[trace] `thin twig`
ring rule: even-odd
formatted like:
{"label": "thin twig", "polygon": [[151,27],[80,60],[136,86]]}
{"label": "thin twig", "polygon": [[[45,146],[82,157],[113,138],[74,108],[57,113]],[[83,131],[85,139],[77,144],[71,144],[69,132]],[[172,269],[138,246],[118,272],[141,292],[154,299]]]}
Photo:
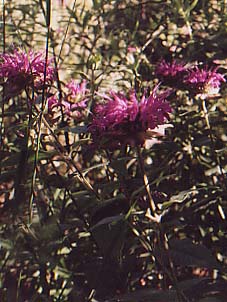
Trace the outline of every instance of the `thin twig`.
{"label": "thin twig", "polygon": [[150,190],[149,181],[145,171],[143,157],[142,159],[141,151],[139,146],[137,146],[137,153],[139,164],[142,174],[145,188],[149,199],[150,207],[151,210],[153,215],[157,214],[156,213],[156,206],[154,201]]}

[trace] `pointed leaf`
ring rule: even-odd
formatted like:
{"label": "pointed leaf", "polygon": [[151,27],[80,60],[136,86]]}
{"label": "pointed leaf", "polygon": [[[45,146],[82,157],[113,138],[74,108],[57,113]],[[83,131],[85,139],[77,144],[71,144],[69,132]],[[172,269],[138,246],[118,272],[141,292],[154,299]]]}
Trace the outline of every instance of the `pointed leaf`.
{"label": "pointed leaf", "polygon": [[176,265],[185,266],[191,266],[208,268],[213,269],[221,269],[220,265],[212,254],[210,250],[205,247],[204,245],[198,244],[193,243],[191,240],[186,238],[186,239],[181,240],[177,239],[174,239],[170,241],[170,246],[171,248],[169,252],[172,259]]}

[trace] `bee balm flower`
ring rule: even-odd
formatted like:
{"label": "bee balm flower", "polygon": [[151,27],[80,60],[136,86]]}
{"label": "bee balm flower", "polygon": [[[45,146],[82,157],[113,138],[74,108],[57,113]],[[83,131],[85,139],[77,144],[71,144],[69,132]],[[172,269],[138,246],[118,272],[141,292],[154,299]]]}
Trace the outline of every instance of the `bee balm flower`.
{"label": "bee balm flower", "polygon": [[124,94],[111,91],[108,95],[102,95],[104,103],[97,105],[94,111],[93,119],[88,129],[91,133],[94,141],[98,143],[103,142],[108,144],[113,142],[114,146],[117,146],[127,144],[135,145],[144,143],[146,135],[146,131],[154,129],[160,125],[164,124],[168,118],[171,111],[171,109],[165,98],[169,95],[169,91],[156,95],[157,86],[148,98],[144,94],[139,102],[137,98],[135,91],[131,91],[128,97]]}
{"label": "bee balm flower", "polygon": [[171,62],[166,62],[165,60],[161,60],[156,66],[155,72],[156,74],[161,80],[170,84],[177,85],[176,80],[181,79],[187,71],[188,69],[184,63],[180,62],[178,64],[178,62],[174,60]]}
{"label": "bee balm flower", "polygon": [[71,117],[76,120],[79,121],[84,117],[88,99],[87,96],[88,89],[86,87],[87,84],[85,80],[80,83],[76,83],[73,79],[70,83],[66,84],[64,92],[64,96],[62,100],[58,100],[56,96],[53,96],[48,99],[48,109],[49,113],[53,115],[57,111],[59,116],[62,113],[66,114],[69,117]]}
{"label": "bee balm flower", "polygon": [[[40,52],[35,53],[31,50],[27,53],[21,50],[15,49],[13,53],[0,54],[0,77],[4,79],[4,83],[6,90],[6,95],[10,97],[20,94],[25,88],[30,87],[39,90],[43,88],[44,82],[44,76],[46,61],[44,55]],[[54,77],[54,68],[50,64],[50,60],[48,60],[46,68],[46,75],[45,84],[49,84],[53,81]]]}
{"label": "bee balm flower", "polygon": [[194,94],[198,95],[204,98],[205,98],[209,95],[213,95],[218,93],[220,88],[221,82],[225,82],[225,79],[223,75],[217,72],[217,68],[209,68],[211,69],[205,68],[201,69],[197,66],[190,70],[184,79],[184,82]]}

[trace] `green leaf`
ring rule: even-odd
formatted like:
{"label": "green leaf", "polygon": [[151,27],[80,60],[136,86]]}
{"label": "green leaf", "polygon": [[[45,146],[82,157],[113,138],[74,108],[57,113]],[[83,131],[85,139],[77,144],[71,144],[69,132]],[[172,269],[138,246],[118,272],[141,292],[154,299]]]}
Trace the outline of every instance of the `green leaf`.
{"label": "green leaf", "polygon": [[155,290],[145,289],[143,290],[138,290],[134,292],[125,295],[119,296],[110,300],[106,300],[105,302],[154,302],[176,302],[178,301],[176,291],[172,290],[167,291]]}
{"label": "green leaf", "polygon": [[165,209],[172,205],[172,204],[177,203],[181,203],[188,199],[191,195],[193,193],[198,193],[198,190],[188,189],[190,190],[185,190],[180,192],[180,193],[177,194],[172,196],[169,201],[163,203],[162,207],[164,208],[162,209]]}
{"label": "green leaf", "polygon": [[117,215],[115,216],[107,217],[103,219],[93,226],[90,230],[96,241],[98,245],[104,254],[105,255],[116,257],[118,260],[120,257],[122,248],[124,244],[126,232],[128,228],[127,225],[124,215]]}
{"label": "green leaf", "polygon": [[177,239],[170,240],[170,248],[169,253],[171,258],[175,264],[175,265],[184,266],[188,266],[201,267],[213,269],[221,269],[220,265],[212,254],[210,250],[205,247],[204,245],[198,244],[193,243],[191,240],[186,238],[181,240]]}
{"label": "green leaf", "polygon": [[89,208],[95,207],[93,206],[97,204],[96,196],[93,195],[89,192],[85,190],[81,190],[83,191],[73,192],[71,196],[72,196],[73,200],[81,213],[82,213],[86,212]]}
{"label": "green leaf", "polygon": [[14,246],[13,245],[12,241],[6,239],[2,239],[1,237],[0,242],[0,249],[12,250]]}
{"label": "green leaf", "polygon": [[[49,159],[56,155],[57,154],[59,153],[55,150],[56,151],[48,151],[40,150],[38,156],[38,160],[42,160]],[[29,153],[31,153],[28,160],[28,163],[33,163],[35,159],[36,154],[35,153],[33,150],[32,152]]]}
{"label": "green leaf", "polygon": [[111,165],[118,175],[123,176],[121,177],[126,177],[128,176],[128,172],[127,167],[126,165],[128,161],[132,159],[131,157],[121,157],[123,158],[118,158],[114,160],[111,161]]}
{"label": "green leaf", "polygon": [[60,175],[54,174],[50,174],[45,177],[45,182],[49,184],[47,185],[57,188],[65,188],[69,187],[69,185],[73,183],[73,179],[70,179],[66,177]]}

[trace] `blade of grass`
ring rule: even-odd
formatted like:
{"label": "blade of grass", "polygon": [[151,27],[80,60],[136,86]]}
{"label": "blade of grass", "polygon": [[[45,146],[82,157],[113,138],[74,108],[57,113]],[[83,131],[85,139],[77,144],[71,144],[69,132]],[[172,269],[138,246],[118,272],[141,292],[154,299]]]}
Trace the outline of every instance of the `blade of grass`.
{"label": "blade of grass", "polygon": [[[69,28],[70,25],[71,15],[70,15],[68,20],[66,29],[63,39],[61,43],[60,49],[57,61],[57,65],[58,64],[60,59],[64,44],[65,43]],[[74,11],[76,6],[76,0],[74,0],[72,11]]]}
{"label": "blade of grass", "polygon": [[42,92],[41,110],[38,123],[39,127],[38,134],[37,133],[36,147],[34,163],[32,179],[31,185],[31,189],[29,201],[29,222],[30,224],[32,220],[33,206],[34,192],[36,179],[37,169],[38,160],[40,148],[40,143],[42,124],[43,124],[44,110],[46,103],[47,99],[45,98],[46,92],[46,86],[45,88],[47,73],[48,56],[49,48],[50,32],[51,16],[51,0],[46,0],[46,14],[43,8],[42,1],[40,1],[41,3],[41,8],[44,14],[44,17],[46,17],[46,24],[47,28],[46,37],[45,56],[44,77],[44,82]]}
{"label": "blade of grass", "polygon": [[[3,84],[2,97],[1,119],[0,130],[0,146],[3,151],[4,145],[3,139],[4,135],[4,120],[5,102],[5,87]],[[2,3],[2,11],[3,29],[3,53],[5,53],[6,45],[6,24],[5,7],[5,1],[3,0]],[[0,173],[1,171],[1,164],[0,166]]]}

